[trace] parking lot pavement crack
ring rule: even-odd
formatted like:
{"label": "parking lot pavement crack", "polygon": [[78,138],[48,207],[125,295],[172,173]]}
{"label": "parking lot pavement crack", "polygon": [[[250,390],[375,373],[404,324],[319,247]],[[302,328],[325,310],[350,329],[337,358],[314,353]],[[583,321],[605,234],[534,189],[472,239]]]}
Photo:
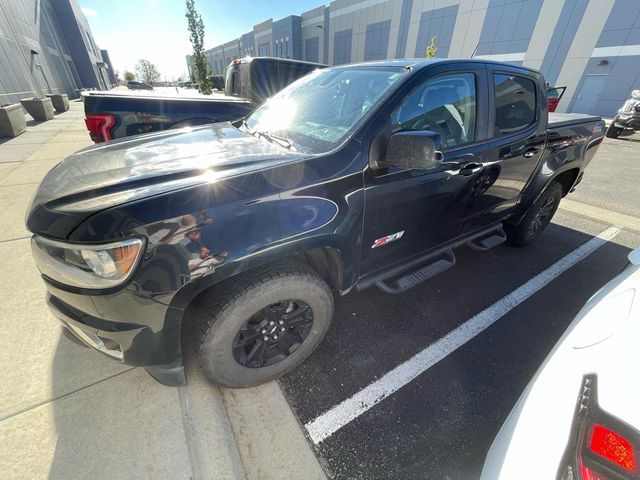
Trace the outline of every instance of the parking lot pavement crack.
{"label": "parking lot pavement crack", "polygon": [[22,237],[12,238],[10,239],[0,240],[0,244],[5,243],[13,242],[16,241],[23,240],[31,238],[30,236],[24,236]]}
{"label": "parking lot pavement crack", "polygon": [[115,374],[96,381],[61,395],[52,398],[48,400],[36,403],[22,409],[0,417],[0,423],[19,416],[33,410],[73,395],[79,392],[117,377],[135,369],[137,367],[132,367]]}

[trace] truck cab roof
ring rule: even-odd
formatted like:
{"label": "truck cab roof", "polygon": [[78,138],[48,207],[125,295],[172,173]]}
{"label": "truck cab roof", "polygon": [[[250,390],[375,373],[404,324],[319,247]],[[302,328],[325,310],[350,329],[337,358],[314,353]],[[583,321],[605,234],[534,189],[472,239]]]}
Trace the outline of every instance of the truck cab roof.
{"label": "truck cab roof", "polygon": [[416,71],[436,64],[446,64],[469,63],[469,62],[504,66],[510,69],[517,69],[526,70],[538,74],[539,72],[533,69],[519,65],[516,65],[503,62],[476,57],[474,58],[436,58],[432,59],[416,58],[411,58],[384,60],[378,60],[366,62],[354,63],[346,65],[337,66],[337,68],[346,68],[366,66],[397,67],[403,67],[410,68]]}

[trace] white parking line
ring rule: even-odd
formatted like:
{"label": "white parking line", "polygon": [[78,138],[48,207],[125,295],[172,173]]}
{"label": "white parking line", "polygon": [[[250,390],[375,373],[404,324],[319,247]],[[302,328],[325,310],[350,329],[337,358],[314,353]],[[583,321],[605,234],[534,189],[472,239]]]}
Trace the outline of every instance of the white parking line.
{"label": "white parking line", "polygon": [[440,339],[365,388],[305,425],[311,439],[317,445],[338,430],[411,381],[487,328],[507,313],[544,287],[561,274],[614,238],[620,231],[620,227],[610,227],[585,243],[486,309],[476,315]]}

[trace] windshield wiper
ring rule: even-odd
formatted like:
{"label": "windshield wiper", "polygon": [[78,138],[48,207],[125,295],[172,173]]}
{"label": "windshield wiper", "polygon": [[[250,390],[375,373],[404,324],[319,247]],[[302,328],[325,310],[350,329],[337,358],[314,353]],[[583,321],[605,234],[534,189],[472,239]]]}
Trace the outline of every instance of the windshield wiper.
{"label": "windshield wiper", "polygon": [[268,131],[250,130],[251,134],[256,134],[265,138],[274,143],[276,143],[281,146],[290,150],[296,151],[292,141],[284,137],[272,134]]}
{"label": "windshield wiper", "polygon": [[240,127],[244,127],[249,133],[253,134],[254,132],[249,128],[248,123],[245,116],[245,118],[242,118],[240,122]]}
{"label": "windshield wiper", "polygon": [[247,132],[254,136],[263,137],[271,142],[293,151],[297,151],[294,146],[292,141],[284,137],[273,134],[267,131],[263,131],[255,129],[251,129],[248,124],[246,118],[242,118],[240,126],[245,128]]}

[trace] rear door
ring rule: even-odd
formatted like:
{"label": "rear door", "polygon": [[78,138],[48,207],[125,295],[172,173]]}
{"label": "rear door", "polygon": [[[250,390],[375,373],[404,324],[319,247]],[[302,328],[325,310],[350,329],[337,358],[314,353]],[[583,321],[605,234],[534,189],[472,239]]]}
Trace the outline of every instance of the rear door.
{"label": "rear door", "polygon": [[470,198],[469,211],[465,231],[471,231],[502,220],[513,210],[520,200],[521,193],[535,169],[545,147],[547,127],[547,116],[546,96],[541,90],[542,81],[539,74],[528,70],[516,68],[512,70],[498,65],[487,65],[487,71],[489,90],[489,139],[485,162],[479,175],[474,193]]}

